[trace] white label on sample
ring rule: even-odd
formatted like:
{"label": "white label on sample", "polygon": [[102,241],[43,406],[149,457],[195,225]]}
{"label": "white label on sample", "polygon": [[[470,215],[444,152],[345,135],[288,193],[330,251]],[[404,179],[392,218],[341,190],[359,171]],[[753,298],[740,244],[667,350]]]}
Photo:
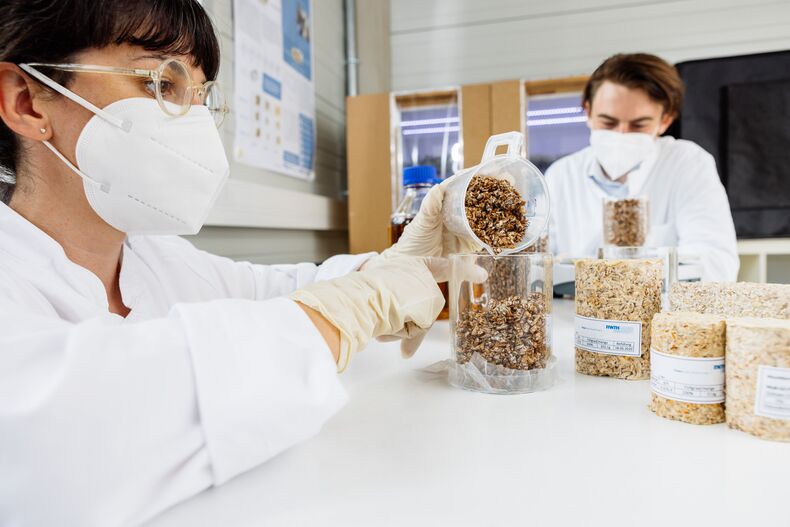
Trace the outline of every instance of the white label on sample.
{"label": "white label on sample", "polygon": [[755,414],[759,416],[790,421],[790,368],[773,367],[760,365],[758,369],[758,375],[755,400]]}
{"label": "white label on sample", "polygon": [[669,355],[651,350],[651,388],[654,393],[666,398],[683,402],[703,404],[711,404],[724,402],[725,364],[724,357],[692,357]]}
{"label": "white label on sample", "polygon": [[603,320],[575,315],[575,343],[576,347],[592,352],[605,354],[638,357],[642,354],[641,350],[642,322],[607,320]]}

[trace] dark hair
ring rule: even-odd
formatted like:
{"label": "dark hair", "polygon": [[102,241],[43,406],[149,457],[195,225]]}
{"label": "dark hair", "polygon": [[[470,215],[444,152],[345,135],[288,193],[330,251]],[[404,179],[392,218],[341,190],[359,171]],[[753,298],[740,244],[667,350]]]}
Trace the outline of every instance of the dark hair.
{"label": "dark hair", "polygon": [[590,106],[598,89],[603,82],[608,81],[631,88],[638,88],[644,90],[652,100],[663,105],[665,113],[675,117],[680,111],[683,99],[684,85],[675,67],[659,57],[651,54],[636,53],[634,54],[617,54],[607,59],[593,72],[584,89],[582,102]]}
{"label": "dark hair", "polygon": [[[151,51],[192,56],[195,66],[201,67],[209,80],[215,79],[219,68],[219,46],[213,26],[207,14],[197,0],[0,0],[0,61],[16,63],[35,62],[68,62],[72,56],[83,50],[127,43]],[[20,144],[14,133],[0,119],[0,200],[9,201],[13,188],[13,183],[20,156]],[[53,79],[61,83],[69,82],[69,74],[53,71]]]}

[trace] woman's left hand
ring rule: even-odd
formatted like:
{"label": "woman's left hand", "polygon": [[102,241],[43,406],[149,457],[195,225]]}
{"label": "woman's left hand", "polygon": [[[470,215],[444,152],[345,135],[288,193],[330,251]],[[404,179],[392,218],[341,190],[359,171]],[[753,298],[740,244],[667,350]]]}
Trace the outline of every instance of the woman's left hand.
{"label": "woman's left hand", "polygon": [[[446,187],[451,177],[439,184],[433,187],[424,199],[419,212],[406,228],[397,243],[367,262],[374,265],[379,262],[402,256],[413,256],[428,257],[432,264],[435,279],[439,282],[448,280],[449,266],[446,257],[453,253],[474,252],[481,248],[474,242],[458,236],[448,231],[444,226],[442,209]],[[428,329],[420,329],[401,341],[401,351],[404,358],[414,355]],[[380,340],[392,340],[386,337]]]}

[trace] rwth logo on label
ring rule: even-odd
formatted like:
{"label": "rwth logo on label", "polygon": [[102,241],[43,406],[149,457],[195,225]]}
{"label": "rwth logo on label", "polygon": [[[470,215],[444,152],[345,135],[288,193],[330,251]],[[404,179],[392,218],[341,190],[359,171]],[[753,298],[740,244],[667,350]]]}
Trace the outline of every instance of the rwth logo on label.
{"label": "rwth logo on label", "polygon": [[620,325],[612,324],[605,324],[604,329],[620,333],[632,333],[634,329],[632,326],[628,326],[624,327]]}

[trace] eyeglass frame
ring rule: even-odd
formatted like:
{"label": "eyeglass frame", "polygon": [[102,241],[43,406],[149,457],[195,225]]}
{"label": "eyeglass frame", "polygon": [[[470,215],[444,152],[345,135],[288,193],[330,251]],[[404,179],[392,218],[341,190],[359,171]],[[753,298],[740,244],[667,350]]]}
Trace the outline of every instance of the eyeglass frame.
{"label": "eyeglass frame", "polygon": [[[162,111],[169,116],[178,117],[185,115],[189,110],[190,104],[180,104],[181,112],[175,114],[170,111],[161,95],[160,82],[164,70],[168,64],[175,62],[184,67],[185,71],[189,71],[186,65],[178,59],[170,58],[162,62],[156,69],[124,68],[109,66],[74,63],[65,63],[61,64],[51,63],[26,63],[25,65],[32,68],[38,67],[55,69],[63,71],[106,74],[115,74],[150,79],[156,84],[155,97]],[[190,78],[191,83],[187,87],[192,93],[200,98],[201,104],[205,105],[205,98],[208,93],[208,87],[215,86],[225,98],[221,86],[214,80],[203,83],[196,83]],[[212,111],[221,114],[221,118],[216,127],[221,126],[226,115],[231,111],[224,101],[222,107]]]}

